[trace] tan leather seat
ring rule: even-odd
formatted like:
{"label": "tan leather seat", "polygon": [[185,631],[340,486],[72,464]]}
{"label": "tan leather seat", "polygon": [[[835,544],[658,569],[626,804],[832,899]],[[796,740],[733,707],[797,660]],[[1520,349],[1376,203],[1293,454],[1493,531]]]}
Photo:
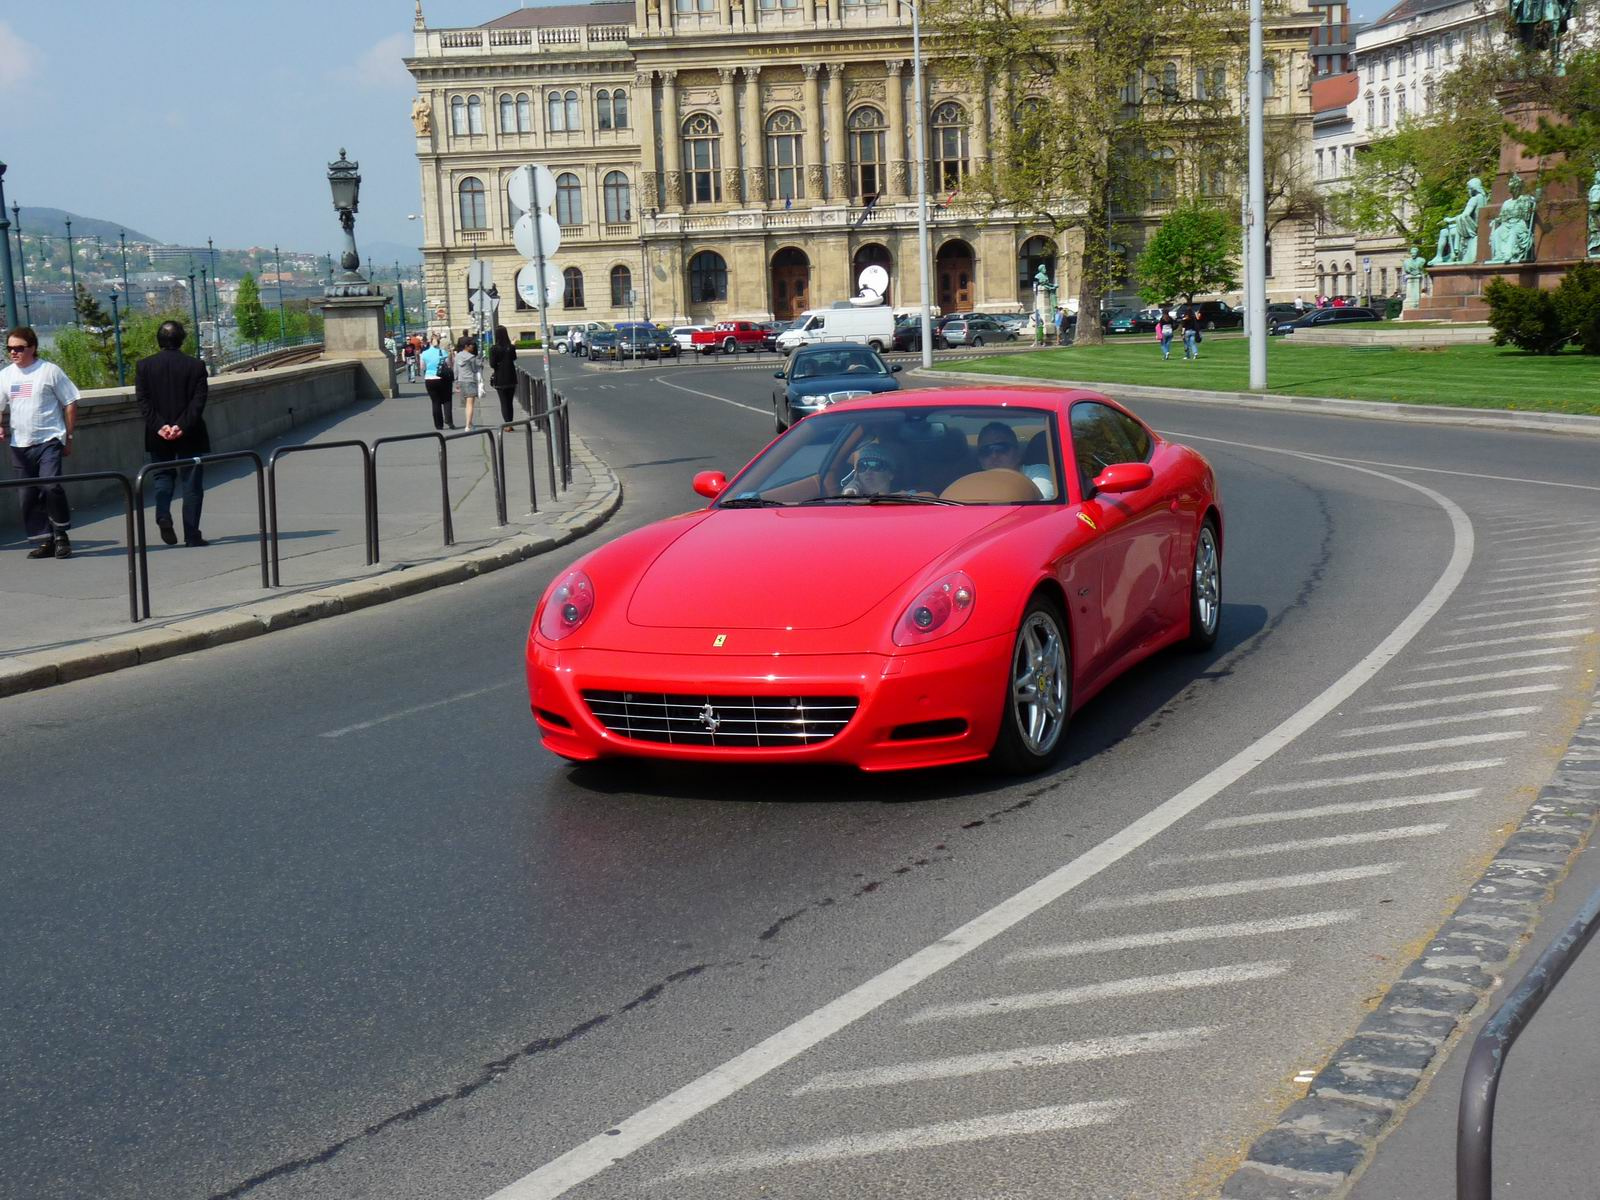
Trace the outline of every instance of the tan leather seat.
{"label": "tan leather seat", "polygon": [[941,492],[941,498],[966,502],[1008,503],[1040,500],[1039,490],[1031,480],[1019,471],[1007,467],[974,472],[958,478]]}

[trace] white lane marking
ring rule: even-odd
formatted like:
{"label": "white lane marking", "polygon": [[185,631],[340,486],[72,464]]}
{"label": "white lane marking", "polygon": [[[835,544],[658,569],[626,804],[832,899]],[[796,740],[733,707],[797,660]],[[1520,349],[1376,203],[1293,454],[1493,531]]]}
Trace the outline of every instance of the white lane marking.
{"label": "white lane marking", "polygon": [[1525,730],[1502,730],[1421,741],[1355,749],[1318,755],[1299,760],[1301,764],[1309,765],[1347,761],[1357,759],[1462,747],[1517,740],[1526,736]]}
{"label": "white lane marking", "polygon": [[1152,859],[1147,865],[1151,868],[1209,862],[1231,861],[1271,855],[1420,838],[1433,836],[1449,827],[1446,823],[1425,824],[1293,840],[1239,847],[1226,850]]}
{"label": "white lane marking", "polygon": [[928,1006],[906,1018],[904,1024],[913,1025],[937,1021],[976,1018],[1062,1007],[1094,1001],[1141,996],[1206,987],[1219,987],[1274,978],[1286,974],[1292,965],[1289,959],[1277,959],[1112,980],[1068,988],[1000,996]]}
{"label": "white lane marking", "polygon": [[1511,651],[1449,660],[1407,668],[1406,673],[1411,674],[1432,671],[1453,669],[1468,666],[1515,661],[1536,658],[1547,658],[1553,655],[1569,655],[1572,649],[1566,645],[1547,648],[1521,651]]}
{"label": "white lane marking", "polygon": [[1129,1105],[1124,1100],[1080,1102],[876,1133],[853,1134],[811,1143],[687,1163],[653,1182],[796,1167],[814,1163],[858,1158],[995,1139],[1058,1132],[1108,1123],[1116,1119]]}
{"label": "white lane marking", "polygon": [[696,389],[686,387],[663,380],[657,379],[656,382],[663,386],[686,393],[714,400],[765,416],[770,417],[774,415],[770,409],[764,409]]}
{"label": "white lane marking", "polygon": [[[1486,611],[1506,612],[1509,604],[1517,604],[1515,611],[1528,612],[1550,611],[1568,606],[1562,605],[1547,605],[1543,606],[1533,605],[1526,602],[1510,602],[1503,600],[1468,606],[1460,611],[1466,613]],[[1576,597],[1590,597],[1594,595],[1593,589],[1585,588],[1563,592],[1542,593],[1539,599],[1566,599]]]}
{"label": "white lane marking", "polygon": [[[1557,624],[1578,619],[1568,614],[1567,616],[1541,617],[1489,624],[1481,620],[1471,620],[1447,628],[1441,636],[1456,636],[1475,631],[1492,632]],[[1536,611],[1555,612],[1590,608],[1591,604],[1580,601],[1566,604],[1550,605],[1538,610],[1522,609],[1522,612]]]}
{"label": "white lane marking", "polygon": [[1543,706],[1529,705],[1476,711],[1439,717],[1423,718],[1353,728],[1339,732],[1337,736],[1341,738],[1386,734],[1410,730],[1530,714],[1542,711]]}
{"label": "white lane marking", "polygon": [[1474,594],[1480,596],[1499,596],[1510,597],[1532,592],[1540,593],[1541,597],[1550,594],[1547,589],[1553,586],[1566,587],[1584,583],[1600,582],[1600,573],[1594,573],[1583,576],[1561,580],[1557,583],[1542,581],[1508,587],[1476,589]]}
{"label": "white lane marking", "polygon": [[[1349,699],[1420,634],[1458,589],[1470,565],[1476,541],[1471,521],[1457,503],[1423,485],[1358,466],[1344,468],[1376,477],[1426,496],[1447,513],[1453,536],[1452,552],[1441,574],[1411,612],[1370,652],[1298,711],[1197,780],[1089,850],[927,946],[725,1062],[569,1150],[494,1194],[491,1200],[552,1200],[649,1144],[946,968],[1114,865],[1277,754]],[[1259,449],[1335,466],[1333,459],[1255,446]]]}
{"label": "white lane marking", "polygon": [[1481,789],[1474,788],[1447,792],[1396,797],[1367,801],[1338,803],[1285,810],[1263,812],[1213,820],[1203,826],[1204,831],[1243,827],[1290,821],[1382,811],[1412,806],[1450,803],[1475,797],[1481,793]]}
{"label": "white lane marking", "polygon": [[1390,692],[1411,691],[1434,687],[1445,686],[1563,671],[1568,669],[1568,665],[1559,663],[1514,668],[1502,671],[1480,673],[1390,686],[1386,690]]}
{"label": "white lane marking", "polygon": [[1429,649],[1424,653],[1439,654],[1496,646],[1517,644],[1534,641],[1544,641],[1585,636],[1595,632],[1594,626],[1588,627],[1570,627],[1545,633],[1516,635],[1508,637],[1447,644]]}
{"label": "white lane marking", "polygon": [[[1570,546],[1571,538],[1562,534],[1543,532],[1536,532],[1518,536],[1507,537],[1495,536],[1495,545],[1502,548],[1521,543],[1536,543],[1531,548],[1536,548],[1540,545],[1559,546]],[[1580,536],[1591,535],[1596,531],[1591,527],[1574,527],[1563,533]]]}
{"label": "white lane marking", "polygon": [[1322,911],[1254,921],[1210,924],[1020,949],[1007,954],[1000,960],[1003,964],[1052,960],[1084,955],[1213,940],[1225,940],[1237,937],[1258,936],[1325,927],[1350,921],[1361,915],[1359,910],[1323,910]]}
{"label": "white lane marking", "polygon": [[1177,1051],[1192,1047],[1221,1031],[1222,1026],[1201,1026],[1044,1045],[1023,1046],[1005,1050],[894,1064],[882,1067],[823,1073],[791,1092],[794,1097],[826,1091],[852,1090],[965,1077],[1023,1069],[1058,1066],[1130,1056],[1142,1053]]}
{"label": "white lane marking", "polygon": [[1516,687],[1476,691],[1449,696],[1381,704],[1365,707],[1359,711],[1367,713],[1396,712],[1443,706],[1451,704],[1560,691],[1560,686],[1556,684],[1535,684]]}
{"label": "white lane marking", "polygon": [[362,731],[389,722],[467,700],[516,685],[521,680],[513,679],[441,699],[414,706],[359,723],[320,733],[318,736],[327,739],[336,739],[351,733]]}
{"label": "white lane marking", "polygon": [[1313,790],[1329,787],[1352,786],[1372,782],[1380,782],[1493,768],[1503,766],[1507,760],[1501,758],[1439,763],[1424,767],[1365,773],[1345,776],[1322,778],[1270,785],[1252,790],[1253,795],[1276,794]]}
{"label": "white lane marking", "polygon": [[1564,585],[1576,581],[1571,577],[1588,578],[1593,575],[1595,567],[1587,565],[1556,568],[1529,568],[1507,571],[1494,571],[1485,576],[1485,582],[1496,585],[1512,583],[1525,580],[1537,580],[1543,583],[1556,583]]}
{"label": "white lane marking", "polygon": [[1373,878],[1392,874],[1404,865],[1398,861],[1355,867],[1274,877],[1255,878],[1097,899],[1083,906],[1083,911],[1098,911],[1209,899]]}
{"label": "white lane marking", "polygon": [[[1524,555],[1502,556],[1495,561],[1496,566],[1519,563],[1533,563],[1548,562],[1565,563],[1571,566],[1593,566],[1600,563],[1600,557],[1583,558],[1573,559],[1573,550],[1569,548],[1565,550]],[[1529,568],[1517,568],[1524,570]]]}

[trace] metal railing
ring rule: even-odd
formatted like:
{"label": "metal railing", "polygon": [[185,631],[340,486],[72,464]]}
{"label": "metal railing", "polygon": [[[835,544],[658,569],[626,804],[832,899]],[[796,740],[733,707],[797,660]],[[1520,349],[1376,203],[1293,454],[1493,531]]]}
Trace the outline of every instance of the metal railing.
{"label": "metal railing", "polygon": [[121,472],[109,471],[96,471],[41,478],[24,478],[0,480],[0,490],[15,488],[36,487],[43,488],[74,483],[114,480],[120,484],[124,497],[130,618],[134,622],[139,621],[138,592],[138,576],[135,553],[133,488],[127,476]]}
{"label": "metal railing", "polygon": [[1462,1087],[1457,1130],[1456,1167],[1458,1200],[1491,1200],[1493,1126],[1498,1085],[1512,1046],[1586,945],[1600,929],[1600,891],[1596,892],[1568,928],[1549,946],[1479,1033],[1469,1057]]}
{"label": "metal railing", "polygon": [[[268,587],[267,515],[263,479],[263,462],[256,451],[246,450],[203,455],[146,464],[136,474],[133,485],[133,506],[138,519],[133,527],[139,568],[139,591],[143,620],[151,617],[147,533],[145,521],[144,488],[146,476],[170,471],[174,472],[190,467],[202,467],[207,463],[248,460],[252,463],[257,493],[258,521],[262,586]],[[136,610],[134,621],[141,619]]]}
{"label": "metal railing", "polygon": [[360,450],[363,463],[363,523],[366,545],[366,566],[376,563],[375,488],[372,449],[364,441],[350,439],[328,442],[297,444],[277,447],[272,452],[267,463],[267,481],[271,577],[269,586],[280,587],[279,532],[276,484],[276,467],[280,459],[293,454],[322,450],[356,448]]}
{"label": "metal railing", "polygon": [[322,333],[308,333],[284,339],[274,339],[257,343],[247,343],[238,345],[209,359],[213,370],[220,373],[245,362],[289,349],[323,343]]}

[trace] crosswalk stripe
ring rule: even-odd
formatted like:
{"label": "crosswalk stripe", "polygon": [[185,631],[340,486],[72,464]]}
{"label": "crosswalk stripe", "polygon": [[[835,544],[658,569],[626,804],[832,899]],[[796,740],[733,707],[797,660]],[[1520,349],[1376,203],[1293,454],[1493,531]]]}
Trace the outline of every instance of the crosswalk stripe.
{"label": "crosswalk stripe", "polygon": [[1554,560],[1564,562],[1568,562],[1575,566],[1582,565],[1592,565],[1600,563],[1600,558],[1572,559],[1572,550],[1568,550],[1526,555],[1505,556],[1496,561],[1501,564],[1526,563],[1536,563]]}
{"label": "crosswalk stripe", "polygon": [[1436,739],[1327,753],[1298,760],[1304,764],[1318,764],[1405,753],[1454,748],[1517,740],[1527,735],[1525,730],[1501,730],[1481,733],[1468,734]]}
{"label": "crosswalk stripe", "polygon": [[1391,692],[1413,691],[1428,688],[1500,679],[1513,678],[1530,675],[1565,671],[1569,669],[1566,664],[1558,663],[1514,668],[1502,671],[1478,673],[1390,686],[1387,690]]}
{"label": "crosswalk stripe", "polygon": [[1098,911],[1227,897],[1265,891],[1280,890],[1367,879],[1392,874],[1404,864],[1398,862],[1388,862],[1355,867],[1275,877],[1255,878],[1096,899],[1083,906],[1083,911]]}
{"label": "crosswalk stripe", "polygon": [[[1539,598],[1543,599],[1564,599],[1593,596],[1593,589],[1585,588],[1562,592],[1546,593]],[[1507,601],[1493,601],[1488,603],[1465,606],[1459,612],[1466,613],[1487,610],[1506,611]],[[1565,606],[1550,605],[1542,607],[1522,607],[1518,611],[1543,611]]]}
{"label": "crosswalk stripe", "polygon": [[1455,643],[1433,648],[1424,652],[1431,655],[1447,653],[1459,650],[1466,650],[1536,641],[1544,641],[1585,636],[1595,632],[1594,627],[1570,627],[1563,629],[1544,633],[1519,635],[1508,637],[1468,642]]}
{"label": "crosswalk stripe", "polygon": [[904,1023],[911,1025],[944,1020],[993,1016],[1067,1006],[1094,1001],[1235,984],[1274,978],[1288,972],[1291,960],[1279,959],[1112,980],[1068,988],[1007,995],[928,1006],[906,1018]]}
{"label": "crosswalk stripe", "polygon": [[1481,789],[1474,788],[1446,792],[1387,798],[1368,801],[1346,802],[1284,810],[1257,813],[1217,819],[1207,822],[1201,829],[1210,830],[1260,825],[1286,821],[1313,819],[1389,810],[1420,805],[1447,803],[1473,798],[1480,794]]}
{"label": "crosswalk stripe", "polygon": [[1426,824],[1340,834],[1231,848],[1224,850],[1186,855],[1154,858],[1147,864],[1150,868],[1218,861],[1227,861],[1320,849],[1412,839],[1436,835],[1448,827],[1446,823]]}
{"label": "crosswalk stripe", "polygon": [[1253,790],[1254,795],[1277,794],[1377,782],[1480,770],[1503,766],[1506,760],[1502,758],[1465,760],[1422,767],[1363,773],[1354,775],[1319,778],[1264,786]]}
{"label": "crosswalk stripe", "polygon": [[1330,910],[1243,922],[1220,923],[1107,937],[1083,941],[1024,948],[1006,954],[1001,960],[1004,964],[1058,959],[1093,954],[1196,942],[1275,934],[1329,926],[1350,921],[1361,915],[1358,910]]}
{"label": "crosswalk stripe", "polygon": [[[1537,582],[1512,586],[1479,589],[1474,593],[1479,596],[1512,596],[1533,592],[1548,594],[1547,589],[1553,585],[1550,581],[1541,580]],[[1553,586],[1567,587],[1579,584],[1600,581],[1600,571],[1568,579],[1562,579]]]}
{"label": "crosswalk stripe", "polygon": [[1558,684],[1545,683],[1463,693],[1451,696],[1435,697],[1420,700],[1393,702],[1364,707],[1360,711],[1368,713],[1411,711],[1422,708],[1439,707],[1452,704],[1560,691]]}
{"label": "crosswalk stripe", "polygon": [[1542,711],[1543,705],[1526,705],[1476,711],[1439,717],[1423,718],[1353,728],[1339,732],[1338,737],[1345,738],[1386,734],[1424,728],[1525,715]]}
{"label": "crosswalk stripe", "polygon": [[[1506,630],[1559,624],[1578,619],[1569,615],[1565,616],[1534,618],[1486,625],[1480,621],[1473,621],[1460,624],[1444,631],[1443,636],[1457,636],[1476,631],[1486,631],[1497,632]],[[1549,606],[1545,611],[1584,609],[1592,606],[1581,601],[1567,604]]]}
{"label": "crosswalk stripe", "polygon": [[993,1139],[1063,1131],[1112,1122],[1129,1106],[1124,1100],[1110,1100],[1043,1107],[964,1120],[944,1122],[877,1133],[856,1133],[816,1142],[751,1153],[715,1158],[687,1164],[659,1178],[658,1182],[688,1178],[802,1166],[813,1163],[867,1157],[879,1154],[921,1150]]}
{"label": "crosswalk stripe", "polygon": [[1557,646],[1523,651],[1504,651],[1491,654],[1424,664],[1409,668],[1406,673],[1453,669],[1490,663],[1516,661],[1549,656],[1571,654],[1570,646]]}
{"label": "crosswalk stripe", "polygon": [[1014,1070],[1067,1065],[1154,1052],[1169,1052],[1188,1048],[1221,1031],[1222,1026],[1202,1026],[1173,1030],[1155,1031],[1047,1045],[1022,1046],[1011,1049],[889,1065],[882,1067],[823,1073],[791,1092],[794,1097],[824,1091],[851,1090],[965,1077]]}

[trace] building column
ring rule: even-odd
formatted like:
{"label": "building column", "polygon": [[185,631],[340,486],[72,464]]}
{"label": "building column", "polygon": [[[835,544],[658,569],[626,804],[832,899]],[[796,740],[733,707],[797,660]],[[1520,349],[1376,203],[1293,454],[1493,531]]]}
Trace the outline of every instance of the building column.
{"label": "building column", "polygon": [[648,138],[641,136],[641,174],[639,184],[638,218],[643,222],[643,208],[660,208],[658,148],[663,142],[653,98],[653,72],[637,72],[633,81],[631,117],[634,126],[649,133]]}
{"label": "building column", "polygon": [[836,203],[848,203],[850,192],[848,184],[848,153],[846,144],[844,66],[836,63],[829,70],[829,83],[828,141],[831,157],[829,176],[829,199]]}
{"label": "building column", "polygon": [[760,94],[759,67],[745,66],[744,71],[746,87],[746,110],[744,124],[746,135],[746,183],[745,198],[747,203],[753,205],[763,204],[766,199],[764,124]]}
{"label": "building column", "polygon": [[826,0],[826,6],[827,20],[832,24],[838,25],[840,18],[840,0]]}
{"label": "building column", "polygon": [[744,23],[747,28],[754,28],[758,23],[757,8],[757,0],[743,0],[743,15]]}
{"label": "building column", "polygon": [[679,121],[676,70],[661,71],[662,85],[662,102],[660,122],[656,132],[663,148],[665,183],[665,207],[669,210],[681,210],[684,203],[684,193],[681,162],[682,142]]}
{"label": "building column", "polygon": [[821,200],[824,194],[824,174],[821,132],[822,117],[818,74],[821,68],[818,64],[804,64],[804,111],[803,152],[805,160],[806,199]]}
{"label": "building column", "polygon": [[739,125],[736,101],[735,85],[736,69],[728,67],[719,69],[719,101],[722,125],[722,194],[725,201],[732,204],[740,203],[740,162],[738,129]]}
{"label": "building column", "polygon": [[885,189],[890,197],[902,198],[908,195],[907,148],[907,128],[902,80],[903,60],[887,61],[886,98],[886,118],[888,127]]}
{"label": "building column", "polygon": [[991,125],[988,88],[982,88],[973,98],[974,114],[971,148],[972,156],[972,168],[975,176],[981,179],[987,176],[989,166]]}

